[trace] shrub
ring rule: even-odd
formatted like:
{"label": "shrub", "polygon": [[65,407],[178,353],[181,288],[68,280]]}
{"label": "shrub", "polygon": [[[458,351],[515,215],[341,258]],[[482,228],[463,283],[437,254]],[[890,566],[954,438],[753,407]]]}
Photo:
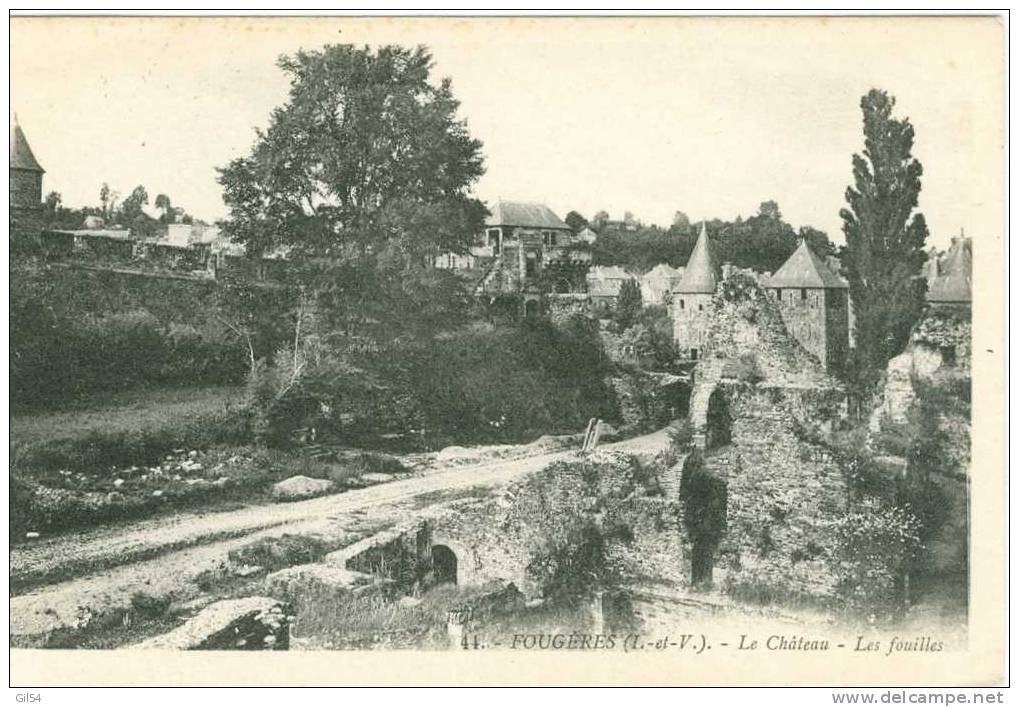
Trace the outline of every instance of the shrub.
{"label": "shrub", "polygon": [[143,617],[153,619],[158,619],[167,615],[171,604],[171,599],[169,595],[163,596],[158,596],[140,591],[133,594],[130,601],[130,605],[133,612]]}
{"label": "shrub", "polygon": [[264,538],[229,552],[228,556],[231,562],[240,565],[250,565],[262,567],[270,571],[275,571],[296,565],[317,562],[327,554],[328,548],[325,542],[317,537],[285,534],[278,537]]}
{"label": "shrub", "polygon": [[835,538],[829,560],[832,571],[838,579],[837,598],[845,610],[855,613],[872,615],[882,618],[890,618],[901,610],[903,601],[901,579],[904,571],[922,549],[918,521],[908,510],[871,503],[859,506],[833,523]]}

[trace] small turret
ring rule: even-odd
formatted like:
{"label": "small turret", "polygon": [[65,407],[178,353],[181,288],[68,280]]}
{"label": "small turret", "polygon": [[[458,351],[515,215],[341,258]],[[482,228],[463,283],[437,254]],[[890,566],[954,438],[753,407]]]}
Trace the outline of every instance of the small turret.
{"label": "small turret", "polygon": [[711,301],[716,291],[720,275],[712,251],[712,246],[703,221],[697,241],[683,272],[682,276],[672,290],[671,310],[674,328],[674,340],[680,351],[684,352],[688,360],[697,360],[702,354],[711,322]]}
{"label": "small turret", "polygon": [[849,346],[849,317],[848,284],[831,270],[803,239],[792,255],[766,282],[766,288],[777,303],[783,320],[790,334],[829,371],[837,369],[844,365]]}
{"label": "small turret", "polygon": [[9,198],[12,234],[38,234],[42,229],[42,177],[45,171],[36,158],[15,115],[10,132],[9,171]]}

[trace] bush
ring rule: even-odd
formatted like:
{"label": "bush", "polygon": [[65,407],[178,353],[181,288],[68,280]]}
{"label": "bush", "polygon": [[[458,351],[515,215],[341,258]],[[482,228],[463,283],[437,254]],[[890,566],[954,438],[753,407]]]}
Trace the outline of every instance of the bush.
{"label": "bush", "polygon": [[851,511],[834,523],[835,541],[829,560],[832,570],[838,579],[837,597],[843,608],[851,612],[885,618],[892,618],[902,609],[903,601],[901,576],[922,548],[919,532],[920,526],[915,517],[906,510],[871,503],[862,505]]}
{"label": "bush", "polygon": [[262,539],[228,552],[229,560],[238,565],[258,566],[271,571],[275,571],[296,565],[312,563],[321,560],[329,550],[325,542],[316,537],[285,534],[281,536]]}
{"label": "bush", "polygon": [[268,445],[287,446],[302,438],[321,444],[349,444],[376,434],[400,434],[429,444],[520,441],[537,432],[553,434],[581,430],[591,417],[615,419],[613,397],[605,380],[610,366],[600,343],[596,324],[577,316],[558,326],[540,318],[498,328],[470,328],[430,341],[410,342],[386,352],[386,359],[366,357],[355,366],[350,360],[325,354],[316,360],[309,357],[297,380],[291,384],[290,372],[293,355],[288,351],[276,356],[277,363],[259,371],[250,384],[256,432]]}
{"label": "bush", "polygon": [[[10,368],[12,408],[44,408],[103,392],[155,387],[242,383],[249,368],[246,345],[216,318],[213,302],[217,284],[210,282],[169,280],[110,272],[31,267],[22,262],[11,265]],[[260,356],[278,346],[279,331],[255,331]],[[280,304],[266,299],[263,308],[270,312]]]}

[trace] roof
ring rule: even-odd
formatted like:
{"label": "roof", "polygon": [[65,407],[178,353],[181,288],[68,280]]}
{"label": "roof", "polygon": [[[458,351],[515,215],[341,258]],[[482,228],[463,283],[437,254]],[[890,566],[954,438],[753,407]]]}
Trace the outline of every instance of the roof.
{"label": "roof", "polygon": [[937,267],[938,275],[934,278],[927,293],[927,300],[936,303],[968,303],[972,301],[971,291],[972,271],[972,246],[969,238],[954,241],[943,261]]}
{"label": "roof", "polygon": [[492,207],[491,214],[486,220],[487,226],[515,226],[519,227],[570,230],[569,226],[556,215],[553,211],[543,204],[532,203],[500,201]]}
{"label": "roof", "polygon": [[586,276],[587,280],[622,280],[633,279],[632,275],[619,266],[595,266],[590,268]]}
{"label": "roof", "polygon": [[660,263],[643,275],[642,279],[647,280],[672,280],[680,278],[683,273],[683,269],[674,268],[665,263]]}
{"label": "roof", "polygon": [[698,239],[687,263],[682,278],[672,291],[687,294],[694,294],[698,293],[711,294],[715,293],[718,277],[718,272],[711,250],[711,244],[708,237],[705,224],[702,222],[701,228]]}
{"label": "roof", "polygon": [[770,288],[834,288],[843,289],[848,287],[847,283],[840,277],[833,273],[820,257],[815,254],[804,238],[798,247],[785,263],[767,280],[766,286]]}
{"label": "roof", "polygon": [[9,168],[13,169],[17,169],[42,173],[45,171],[41,166],[36,159],[20,126],[16,118],[11,128],[10,139]]}

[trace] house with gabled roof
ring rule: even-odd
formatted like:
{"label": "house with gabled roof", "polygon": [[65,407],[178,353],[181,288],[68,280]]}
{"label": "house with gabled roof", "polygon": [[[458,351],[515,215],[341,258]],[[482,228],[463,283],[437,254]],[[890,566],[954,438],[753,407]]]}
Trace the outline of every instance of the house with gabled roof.
{"label": "house with gabled roof", "polygon": [[543,270],[560,262],[576,260],[589,263],[590,253],[586,251],[573,251],[571,247],[579,242],[570,227],[546,205],[539,203],[500,201],[490,207],[484,231],[478,235],[473,245],[466,254],[441,253],[435,260],[436,267],[477,272],[483,272],[478,289],[484,292],[519,292],[533,286]]}
{"label": "house with gabled roof", "polygon": [[618,266],[594,266],[589,269],[586,275],[586,282],[589,298],[594,307],[601,310],[610,309],[614,307],[618,299],[620,291],[624,282],[635,279],[635,276]]}
{"label": "house with gabled roof", "polygon": [[666,263],[660,263],[639,278],[639,283],[643,305],[647,306],[667,304],[671,299],[671,292],[680,283],[685,268],[674,268]]}

